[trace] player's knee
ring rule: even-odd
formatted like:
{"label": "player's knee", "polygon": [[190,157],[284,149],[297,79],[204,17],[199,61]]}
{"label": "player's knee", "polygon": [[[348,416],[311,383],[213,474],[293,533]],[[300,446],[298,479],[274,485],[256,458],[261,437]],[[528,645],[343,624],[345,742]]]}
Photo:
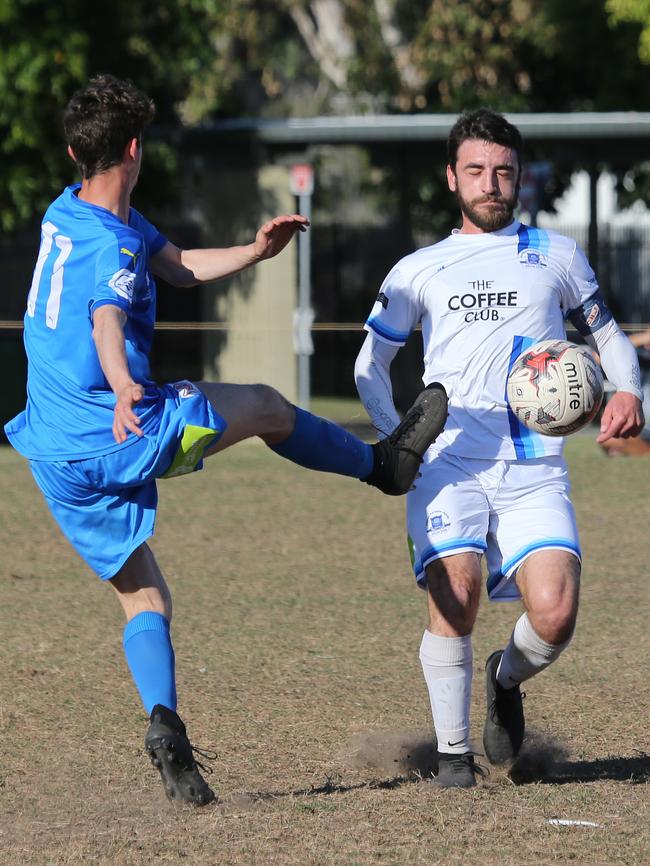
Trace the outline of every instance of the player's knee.
{"label": "player's knee", "polygon": [[142,613],[157,613],[163,616],[170,622],[172,617],[172,603],[171,596],[168,590],[162,592],[160,588],[147,587],[127,595],[118,592],[118,597],[127,622]]}
{"label": "player's knee", "polygon": [[287,400],[274,387],[264,384],[251,385],[251,391],[254,397],[260,430],[260,435],[264,440],[268,436],[288,436],[292,432],[295,422],[295,412],[291,403]]}
{"label": "player's knee", "polygon": [[148,545],[144,543],[133,551],[118,573],[110,580],[110,584],[115,591],[128,622],[139,613],[148,612],[159,613],[171,622],[172,612],[172,597],[166,582]]}
{"label": "player's knee", "polygon": [[529,610],[529,616],[535,630],[543,640],[552,645],[566,644],[571,638],[574,632],[578,613],[578,597],[576,592],[562,592],[549,588],[538,594],[533,605]]}

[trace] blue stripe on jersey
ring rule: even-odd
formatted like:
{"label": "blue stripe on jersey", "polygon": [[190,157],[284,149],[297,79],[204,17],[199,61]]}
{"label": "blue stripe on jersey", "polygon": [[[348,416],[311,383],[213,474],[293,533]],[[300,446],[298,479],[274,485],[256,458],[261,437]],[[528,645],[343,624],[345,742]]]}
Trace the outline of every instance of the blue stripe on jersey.
{"label": "blue stripe on jersey", "polygon": [[[517,459],[530,459],[544,454],[544,449],[539,435],[520,423],[508,404],[507,397],[507,384],[505,394],[511,436]],[[513,342],[508,368],[509,373],[519,355],[535,342],[531,337],[515,336]]]}
{"label": "blue stripe on jersey", "polygon": [[522,224],[518,230],[517,234],[519,239],[518,244],[517,250],[518,254],[530,246],[529,241],[529,227]]}
{"label": "blue stripe on jersey", "polygon": [[532,239],[530,245],[544,254],[548,254],[550,243],[549,233],[541,229],[535,228],[534,230],[534,239]]}
{"label": "blue stripe on jersey", "polygon": [[383,323],[375,316],[370,316],[366,322],[366,326],[369,327],[378,334],[378,335],[391,342],[403,344],[408,338],[410,332],[402,332],[394,330]]}
{"label": "blue stripe on jersey", "polygon": [[530,248],[538,250],[544,254],[548,253],[550,242],[548,232],[531,226],[521,225],[517,232],[519,239],[517,252],[520,253],[524,250]]}
{"label": "blue stripe on jersey", "polygon": [[512,568],[521,562],[528,554],[540,549],[564,549],[576,554],[580,559],[581,555],[580,548],[571,540],[563,538],[549,538],[545,539],[541,539],[526,546],[518,551],[516,555],[510,558],[507,562],[503,563],[499,572],[489,575],[487,582],[487,590],[490,594],[497,585],[508,573]]}

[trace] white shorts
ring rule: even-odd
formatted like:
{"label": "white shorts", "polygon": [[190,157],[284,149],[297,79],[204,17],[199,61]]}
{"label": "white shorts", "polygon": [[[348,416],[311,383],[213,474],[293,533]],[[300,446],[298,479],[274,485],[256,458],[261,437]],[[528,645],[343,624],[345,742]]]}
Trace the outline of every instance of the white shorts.
{"label": "white shorts", "polygon": [[416,488],[407,494],[407,527],[413,567],[418,584],[426,589],[425,567],[436,559],[464,552],[487,553],[487,590],[489,599],[503,601],[521,598],[514,577],[519,566],[531,554],[543,549],[566,550],[581,558],[575,515],[569,496],[569,478],[564,458],[557,456],[521,461],[471,459],[447,455],[443,450],[421,466],[422,477],[416,481]]}

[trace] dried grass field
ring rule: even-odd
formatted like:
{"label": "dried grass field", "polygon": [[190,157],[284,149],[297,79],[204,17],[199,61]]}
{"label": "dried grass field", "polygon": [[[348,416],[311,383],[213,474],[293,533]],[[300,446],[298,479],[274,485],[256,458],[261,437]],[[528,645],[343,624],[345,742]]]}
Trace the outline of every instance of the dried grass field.
{"label": "dried grass field", "polygon": [[[174,623],[180,710],[195,743],[218,752],[211,780],[220,797],[218,805],[197,811],[170,806],[142,748],[147,721],[128,675],[121,647],[121,614],[109,588],[97,581],[61,536],[45,508],[24,461],[8,448],[0,449],[1,606],[0,775],[0,866],[245,866],[353,866],[419,864],[631,864],[650,864],[650,537],[650,460],[602,457],[590,436],[576,435],[567,446],[585,560],[581,614],[574,644],[554,667],[526,685],[529,740],[511,778],[497,768],[472,791],[437,791],[421,780],[431,770],[431,721],[417,654],[425,619],[425,602],[410,575],[403,522],[404,504],[351,480],[310,473],[281,460],[257,443],[245,443],[208,462],[203,473],[160,483],[161,505],[153,547],[175,595]],[[474,644],[476,667],[472,722],[478,751],[485,707],[481,664],[490,651],[503,645],[518,614],[518,605],[491,605],[483,598]],[[555,825],[553,818],[589,824]]]}

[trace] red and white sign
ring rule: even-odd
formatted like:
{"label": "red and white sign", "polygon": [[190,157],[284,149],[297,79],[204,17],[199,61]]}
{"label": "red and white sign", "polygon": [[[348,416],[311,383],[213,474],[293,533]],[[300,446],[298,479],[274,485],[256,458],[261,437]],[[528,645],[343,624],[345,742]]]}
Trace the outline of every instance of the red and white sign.
{"label": "red and white sign", "polygon": [[313,167],[309,164],[293,164],[290,170],[290,190],[293,195],[300,196],[306,196],[313,194],[314,184],[314,174]]}

